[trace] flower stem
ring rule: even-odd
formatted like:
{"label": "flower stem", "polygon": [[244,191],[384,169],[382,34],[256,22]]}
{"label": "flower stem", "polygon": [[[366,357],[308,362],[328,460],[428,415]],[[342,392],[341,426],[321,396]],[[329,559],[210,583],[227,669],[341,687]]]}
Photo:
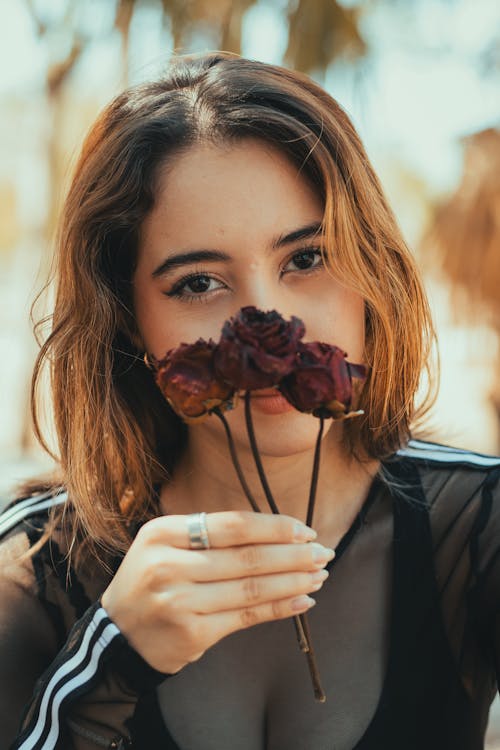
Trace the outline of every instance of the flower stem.
{"label": "flower stem", "polygon": [[248,435],[253,455],[263,490],[270,508],[274,514],[279,514],[279,510],[275,502],[265,474],[256,441],[250,407],[250,392],[248,389],[245,393],[245,416]]}
{"label": "flower stem", "polygon": [[[308,619],[304,613],[300,617],[302,628],[309,647],[306,652],[306,656],[313,684],[315,699],[320,702],[326,702],[326,696],[323,690],[321,683],[310,632]],[[321,446],[321,441],[324,428],[324,417],[321,415],[319,428],[315,448],[313,466],[307,512],[306,525],[312,526],[320,462]]]}
{"label": "flower stem", "polygon": [[322,703],[326,702],[326,695],[322,687],[318,668],[310,632],[308,616],[304,613],[299,616],[306,640],[309,645],[309,649],[305,652],[312,681],[315,700]]}
{"label": "flower stem", "polygon": [[213,413],[217,415],[221,421],[225,429],[232,461],[242,488],[252,508],[256,512],[260,512],[260,509],[251,492],[246,481],[237,456],[236,449],[229,425],[223,414],[219,409],[215,409]]}
{"label": "flower stem", "polygon": [[292,617],[295,628],[297,641],[298,641],[299,648],[302,652],[307,654],[309,652],[310,648],[301,619],[302,615]]}
{"label": "flower stem", "polygon": [[322,436],[324,428],[324,417],[320,416],[320,424],[315,447],[313,466],[307,512],[306,525],[312,526],[318,478],[319,474],[321,443]]}
{"label": "flower stem", "polygon": [[[317,664],[311,638],[307,613],[293,617],[299,648],[305,653],[311,677],[315,699],[320,702],[326,702],[326,696],[322,688]],[[250,392],[248,389],[245,393],[245,416],[248,435],[253,455],[261,483],[269,505],[273,513],[279,514],[279,510],[275,502],[264,471],[254,432],[250,404]],[[308,517],[313,514],[319,466],[321,436],[323,429],[323,420],[321,420],[319,433],[316,445],[310,493],[308,507]]]}

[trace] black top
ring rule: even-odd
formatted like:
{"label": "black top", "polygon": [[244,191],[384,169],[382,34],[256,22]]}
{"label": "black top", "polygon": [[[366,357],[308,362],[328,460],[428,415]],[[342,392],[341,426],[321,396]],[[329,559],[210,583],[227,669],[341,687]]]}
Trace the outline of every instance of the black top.
{"label": "black top", "polygon": [[[445,750],[478,750],[483,747],[489,708],[497,689],[500,654],[500,460],[419,441],[414,441],[384,464],[358,517],[337,547],[329,579],[316,595],[317,606],[308,613],[327,703],[318,705],[312,698],[309,676],[289,621],[267,623],[229,636],[175,676],[152,674],[126,644],[116,647],[121,635],[98,603],[99,583],[74,572],[69,585],[56,555],[53,575],[47,551],[42,550],[32,559],[36,582],[31,597],[21,599],[11,581],[19,574],[3,562],[8,543],[26,533],[36,542],[39,516],[2,527],[10,534],[0,548],[0,691],[0,737],[21,707],[16,691],[5,690],[12,675],[24,686],[33,670],[29,651],[44,652],[39,665],[49,668],[37,685],[23,725],[23,738],[37,736],[39,744],[15,744],[25,750],[43,747],[42,738],[55,735],[58,749],[132,746],[139,749],[186,750],[251,746],[238,741],[238,732],[251,734],[257,750],[286,750],[309,747],[318,750]],[[50,615],[31,631],[22,618],[37,613],[34,595]],[[61,640],[74,625],[66,644]],[[14,648],[17,672],[12,666]]]}
{"label": "black top", "polygon": [[210,750],[214,747],[263,748],[277,750],[309,747],[319,750],[433,749],[476,750],[483,748],[489,708],[497,689],[496,671],[500,652],[500,460],[413,441],[411,447],[384,464],[385,478],[375,480],[359,516],[339,544],[335,558],[328,566],[332,575],[315,597],[318,605],[308,614],[327,702],[314,704],[308,673],[289,621],[269,623],[229,636],[178,675],[169,678],[144,705],[144,714],[163,748],[171,750]]}

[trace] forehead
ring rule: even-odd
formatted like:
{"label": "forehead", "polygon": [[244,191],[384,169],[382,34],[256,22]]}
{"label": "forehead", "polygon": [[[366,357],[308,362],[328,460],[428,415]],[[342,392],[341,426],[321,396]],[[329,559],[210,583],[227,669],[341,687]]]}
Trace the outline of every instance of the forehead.
{"label": "forehead", "polygon": [[203,240],[246,232],[267,234],[301,225],[322,218],[322,205],[318,194],[303,174],[284,153],[272,145],[253,139],[247,139],[223,144],[197,144],[171,158],[160,170],[157,181],[154,207],[144,221],[141,233],[141,244],[149,244],[160,236],[165,241],[199,242]]}

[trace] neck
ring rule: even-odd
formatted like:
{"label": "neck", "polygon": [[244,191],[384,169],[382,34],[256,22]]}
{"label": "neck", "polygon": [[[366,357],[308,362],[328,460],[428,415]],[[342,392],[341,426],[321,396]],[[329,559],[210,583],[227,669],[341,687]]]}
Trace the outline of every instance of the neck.
{"label": "neck", "polygon": [[[198,439],[202,436],[194,429],[189,436],[187,447],[175,471],[172,482],[163,488],[161,502],[162,512],[183,514],[204,511],[251,510],[250,504],[242,490],[226,444],[220,441]],[[330,430],[326,424],[321,450],[321,461],[317,488],[313,526],[317,529],[320,541],[335,545],[349,527],[364,501],[379,465],[376,461],[361,462],[348,455],[341,440],[342,424],[330,425]],[[314,447],[292,455],[278,456],[262,455],[262,463],[275,501],[281,513],[287,514],[305,521],[306,517],[314,455]],[[246,446],[238,446],[238,455],[247,483],[262,512],[271,512],[263,492],[250,448]]]}

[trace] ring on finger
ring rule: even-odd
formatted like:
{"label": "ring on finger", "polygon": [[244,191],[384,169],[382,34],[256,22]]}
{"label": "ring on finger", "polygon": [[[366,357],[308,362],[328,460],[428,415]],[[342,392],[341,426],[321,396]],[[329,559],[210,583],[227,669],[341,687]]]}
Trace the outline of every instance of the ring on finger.
{"label": "ring on finger", "polygon": [[190,549],[209,549],[210,545],[206,520],[206,513],[203,512],[187,515],[187,525],[189,540],[189,545]]}

